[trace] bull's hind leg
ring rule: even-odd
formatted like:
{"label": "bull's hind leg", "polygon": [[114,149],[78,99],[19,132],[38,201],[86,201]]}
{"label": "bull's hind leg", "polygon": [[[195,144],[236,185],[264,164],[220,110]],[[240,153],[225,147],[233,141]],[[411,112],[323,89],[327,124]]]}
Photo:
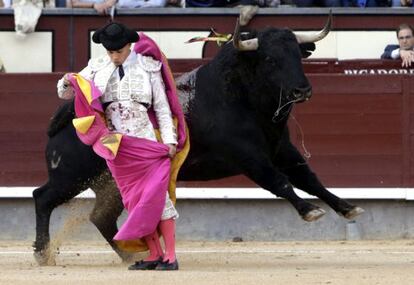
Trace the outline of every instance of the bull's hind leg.
{"label": "bull's hind leg", "polygon": [[290,143],[290,141],[284,141],[277,155],[274,160],[275,164],[279,167],[280,171],[284,173],[295,187],[319,198],[329,205],[334,210],[348,219],[353,219],[365,211],[361,208],[351,204],[328,191],[322,184],[314,172],[310,168],[302,156],[298,151],[295,146]]}
{"label": "bull's hind leg", "polygon": [[286,176],[275,169],[269,157],[258,148],[251,146],[247,149],[241,149],[237,150],[233,149],[238,154],[233,157],[242,169],[243,173],[263,188],[278,196],[286,199],[293,205],[304,220],[309,222],[317,220],[325,214],[324,210],[308,202],[297,196],[288,180]]}
{"label": "bull's hind leg", "polygon": [[119,249],[113,239],[118,230],[117,224],[117,220],[124,208],[122,203],[120,194],[110,174],[106,173],[99,178],[98,184],[92,186],[96,196],[95,206],[90,216],[90,220],[97,228],[105,239],[124,262],[131,262],[133,255]]}
{"label": "bull's hind leg", "polygon": [[75,186],[69,189],[66,184],[66,188],[54,187],[49,182],[33,191],[33,197],[35,202],[36,220],[36,239],[33,244],[34,250],[34,256],[39,265],[54,265],[54,255],[51,255],[49,247],[50,237],[49,229],[50,217],[53,210],[58,206],[71,199],[81,192],[82,189],[76,188]]}

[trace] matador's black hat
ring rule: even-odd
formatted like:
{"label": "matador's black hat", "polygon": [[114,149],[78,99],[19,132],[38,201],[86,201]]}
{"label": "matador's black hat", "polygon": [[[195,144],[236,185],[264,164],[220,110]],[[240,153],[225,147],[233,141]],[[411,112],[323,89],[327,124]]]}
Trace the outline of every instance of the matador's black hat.
{"label": "matador's black hat", "polygon": [[101,43],[106,49],[112,51],[121,49],[129,43],[133,43],[139,40],[139,37],[136,31],[132,30],[128,28],[124,25],[116,22],[112,22],[99,29],[93,34],[92,38],[93,42],[97,43]]}

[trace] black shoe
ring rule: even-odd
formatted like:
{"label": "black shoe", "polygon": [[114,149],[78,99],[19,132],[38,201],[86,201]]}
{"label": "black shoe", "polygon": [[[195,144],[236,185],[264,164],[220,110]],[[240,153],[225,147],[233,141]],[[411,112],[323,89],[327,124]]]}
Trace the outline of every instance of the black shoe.
{"label": "black shoe", "polygon": [[145,261],[143,260],[136,262],[128,267],[128,270],[152,270],[156,269],[157,265],[163,260],[159,259],[158,260],[152,261]]}
{"label": "black shoe", "polygon": [[169,264],[169,260],[168,260],[164,262],[164,261],[159,262],[155,269],[156,270],[178,270],[179,268],[178,262],[177,259],[174,262],[170,263]]}

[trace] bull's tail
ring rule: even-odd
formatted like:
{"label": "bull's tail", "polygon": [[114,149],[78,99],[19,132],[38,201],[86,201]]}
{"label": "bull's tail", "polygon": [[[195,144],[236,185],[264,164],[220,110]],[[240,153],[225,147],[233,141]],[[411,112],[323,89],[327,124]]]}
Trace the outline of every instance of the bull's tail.
{"label": "bull's tail", "polygon": [[72,100],[67,102],[66,102],[60,106],[59,107],[51,119],[47,132],[47,136],[51,137],[55,136],[58,132],[72,122],[72,120],[75,116],[74,105],[74,101]]}

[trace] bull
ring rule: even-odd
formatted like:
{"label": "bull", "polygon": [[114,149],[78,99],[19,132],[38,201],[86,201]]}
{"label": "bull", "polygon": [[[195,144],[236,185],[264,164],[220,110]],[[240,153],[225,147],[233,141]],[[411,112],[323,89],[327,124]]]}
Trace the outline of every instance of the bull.
{"label": "bull", "polygon": [[[323,209],[304,200],[295,194],[293,186],[319,198],[345,218],[352,219],[363,212],[362,208],[352,205],[331,193],[324,187],[295,146],[290,141],[287,123],[293,105],[308,100],[312,94],[312,88],[304,73],[301,58],[309,55],[314,48],[314,42],[323,39],[329,32],[331,25],[331,16],[320,32],[310,35],[299,34],[287,29],[268,28],[241,34],[237,23],[232,44],[226,44],[210,62],[177,78],[177,89],[190,132],[191,150],[179,173],[178,180],[186,181],[217,179],[234,175],[242,174],[273,194],[288,200],[305,221],[314,221],[326,214]],[[104,160],[95,154],[91,148],[81,143],[71,123],[74,116],[73,100],[62,105],[55,114],[48,130],[49,139],[45,150],[48,170],[48,182],[33,191],[36,213],[36,239],[34,243],[34,254],[39,264],[46,264],[48,257],[50,215],[54,208],[68,201],[87,188],[92,188],[96,195],[95,206],[89,218],[123,261],[129,259],[130,255],[118,248],[112,239],[117,231],[117,219],[123,210],[121,199]]]}

